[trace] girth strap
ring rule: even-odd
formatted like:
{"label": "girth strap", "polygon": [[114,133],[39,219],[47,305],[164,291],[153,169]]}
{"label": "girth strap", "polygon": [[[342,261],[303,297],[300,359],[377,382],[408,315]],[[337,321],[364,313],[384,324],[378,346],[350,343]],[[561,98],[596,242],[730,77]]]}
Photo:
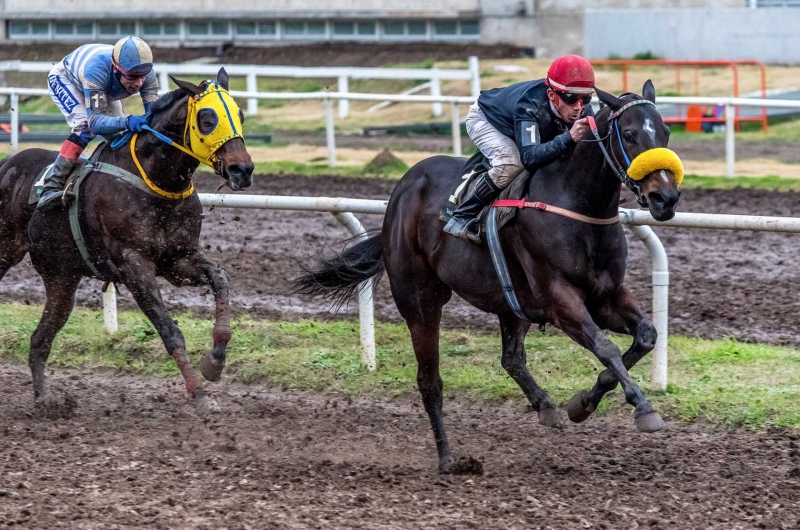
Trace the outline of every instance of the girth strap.
{"label": "girth strap", "polygon": [[588,224],[601,225],[609,225],[619,223],[619,217],[617,216],[610,218],[596,218],[588,216],[563,208],[536,201],[537,202],[528,202],[523,199],[515,200],[507,199],[505,200],[496,200],[491,205],[492,208],[505,207],[512,207],[521,209],[526,208],[532,208],[580,221]]}
{"label": "girth strap", "polygon": [[154,197],[162,198],[162,197],[149,188],[141,177],[119,167],[106,163],[98,162],[93,165],[92,169],[93,171],[103,173],[114,176],[126,183],[145,193]]}

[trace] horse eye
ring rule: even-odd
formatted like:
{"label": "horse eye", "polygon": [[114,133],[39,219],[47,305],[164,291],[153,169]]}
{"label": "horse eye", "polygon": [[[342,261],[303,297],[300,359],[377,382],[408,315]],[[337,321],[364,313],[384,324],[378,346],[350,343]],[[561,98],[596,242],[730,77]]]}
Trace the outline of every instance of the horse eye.
{"label": "horse eye", "polygon": [[244,124],[245,120],[245,115],[241,108],[239,110],[239,116],[241,124]]}
{"label": "horse eye", "polygon": [[199,132],[204,135],[210,134],[216,127],[218,122],[218,117],[216,113],[213,109],[201,109],[197,115],[197,120]]}
{"label": "horse eye", "polygon": [[635,136],[633,133],[626,131],[627,132],[623,132],[622,136],[625,141],[630,143],[634,143],[635,141]]}

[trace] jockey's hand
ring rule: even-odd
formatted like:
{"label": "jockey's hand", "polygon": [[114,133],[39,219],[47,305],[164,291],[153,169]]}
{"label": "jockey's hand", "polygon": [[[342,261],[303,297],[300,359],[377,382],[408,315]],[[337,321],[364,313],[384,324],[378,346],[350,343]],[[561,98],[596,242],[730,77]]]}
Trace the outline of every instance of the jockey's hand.
{"label": "jockey's hand", "polygon": [[578,142],[589,132],[590,128],[588,118],[584,117],[574,122],[570,130],[571,138],[572,136],[573,141]]}
{"label": "jockey's hand", "polygon": [[138,115],[131,115],[127,117],[127,126],[128,130],[135,132],[141,132],[144,126],[148,125],[148,115],[136,116]]}

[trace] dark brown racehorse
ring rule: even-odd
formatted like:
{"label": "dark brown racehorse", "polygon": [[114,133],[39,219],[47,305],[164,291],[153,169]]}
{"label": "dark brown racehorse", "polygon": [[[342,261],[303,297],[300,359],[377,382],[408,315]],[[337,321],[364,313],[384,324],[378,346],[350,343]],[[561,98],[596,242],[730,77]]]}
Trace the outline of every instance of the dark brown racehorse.
{"label": "dark brown racehorse", "polygon": [[[225,271],[208,260],[199,246],[202,217],[202,207],[196,192],[183,199],[176,200],[150,195],[110,175],[96,172],[87,177],[81,192],[81,206],[84,212],[83,234],[94,256],[104,256],[108,265],[105,279],[126,286],[141,309],[150,320],[181,370],[188,392],[193,395],[200,411],[212,407],[191,366],[182,334],[163,302],[156,279],[160,275],[176,286],[211,286],[216,300],[216,323],[213,335],[215,347],[202,358],[201,371],[208,380],[218,379],[224,366],[227,344],[231,337],[229,322],[229,278]],[[55,405],[46,394],[44,368],[55,336],[67,321],[74,304],[74,296],[81,278],[95,276],[82,258],[73,240],[66,208],[40,213],[28,201],[31,187],[43,168],[55,160],[57,152],[38,149],[29,149],[7,159],[0,167],[0,278],[29,252],[34,267],[43,279],[46,291],[46,302],[40,323],[32,335],[29,358],[37,407]],[[165,192],[179,193],[191,186],[191,178],[199,163],[197,159],[182,152],[146,132],[139,135],[136,145],[137,157],[153,184]],[[185,137],[189,98],[203,92],[205,86],[174,79],[179,88],[165,95],[154,104],[150,126],[179,144],[187,145]],[[254,166],[241,137],[225,143],[216,153],[215,167],[231,189],[240,190],[250,186]],[[140,175],[127,145],[118,150],[104,149],[99,160]],[[201,129],[228,118],[200,108],[196,121]],[[227,90],[228,77],[223,68],[218,75],[218,83]]]}
{"label": "dark brown racehorse", "polygon": [[[317,264],[312,272],[295,280],[296,291],[340,300],[357,288],[358,283],[387,271],[396,305],[407,323],[418,363],[418,386],[434,432],[441,472],[460,472],[459,465],[451,456],[442,416],[442,381],[439,374],[439,332],[442,309],[454,292],[479,309],[499,316],[502,336],[502,365],[525,393],[543,425],[562,428],[562,415],[546,392],[537,385],[527,368],[524,340],[531,324],[552,324],[597,356],[606,368],[591,391],[578,393],[567,406],[571,421],[581,422],[593,413],[603,396],[621,382],[627,402],[635,407],[635,421],[641,431],[656,431],[665,425],[627,371],[655,346],[656,330],[623,283],[627,262],[626,239],[620,224],[596,225],[534,209],[521,209],[516,219],[500,231],[500,239],[526,320],[517,317],[506,302],[486,245],[474,245],[444,234],[438,213],[460,177],[463,160],[438,155],[416,164],[398,183],[389,202],[381,233]],[[582,140],[569,155],[537,171],[530,184],[526,200],[543,202],[594,218],[605,219],[617,216],[621,184],[596,142]],[[610,113],[641,97],[628,93],[619,98],[597,91],[605,106],[595,119],[611,159],[624,160],[621,144],[631,160],[648,149],[667,146],[669,131],[653,104],[633,105],[617,117],[620,135],[610,135]],[[638,181],[639,195],[657,220],[671,219],[680,194],[673,173],[658,169]],[[602,332],[603,328],[634,336],[633,344],[624,355]],[[643,90],[644,98],[655,103],[655,90],[649,80]]]}

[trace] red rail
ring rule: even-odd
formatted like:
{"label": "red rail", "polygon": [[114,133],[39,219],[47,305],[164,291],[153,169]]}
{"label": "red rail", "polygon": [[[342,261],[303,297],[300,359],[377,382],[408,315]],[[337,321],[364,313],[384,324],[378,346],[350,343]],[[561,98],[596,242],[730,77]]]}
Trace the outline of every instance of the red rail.
{"label": "red rail", "polygon": [[[676,76],[677,95],[681,95],[681,67],[690,67],[694,68],[694,83],[695,95],[699,96],[699,68],[718,67],[730,67],[733,75],[732,97],[739,97],[739,66],[758,66],[760,73],[760,79],[762,98],[766,100],[766,71],[764,63],[754,60],[654,60],[614,59],[612,60],[592,60],[591,63],[595,66],[621,66],[623,91],[628,92],[628,67],[633,66],[675,66]],[[734,121],[738,131],[741,121],[761,121],[763,131],[767,132],[767,108],[762,106],[762,116],[746,117],[740,117],[738,105],[735,109]],[[680,114],[683,106],[679,105],[679,117],[664,118],[665,122],[695,123],[700,122],[721,122],[720,118],[707,117],[693,118]]]}

